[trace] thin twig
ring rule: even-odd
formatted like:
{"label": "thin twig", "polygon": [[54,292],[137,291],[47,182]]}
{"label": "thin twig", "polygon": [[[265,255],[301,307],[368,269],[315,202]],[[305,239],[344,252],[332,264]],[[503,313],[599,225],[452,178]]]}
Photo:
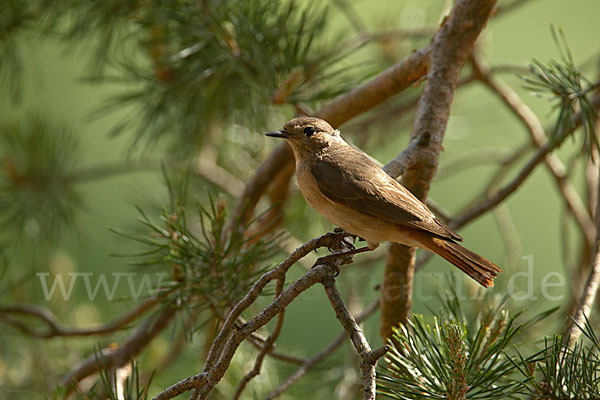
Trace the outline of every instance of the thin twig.
{"label": "thin twig", "polygon": [[[280,352],[276,351],[272,348],[267,354],[274,359],[299,366],[304,364],[307,361],[303,358],[294,356]],[[256,348],[256,349],[261,350],[266,339],[264,338],[260,338],[258,334],[254,333],[246,340]]]}
{"label": "thin twig", "polygon": [[[588,277],[579,301],[577,309],[570,323],[567,328],[565,337],[569,338],[569,347],[572,347],[577,341],[581,334],[581,330],[590,314],[592,308],[600,285],[600,235],[597,235],[596,241],[596,245]],[[600,218],[596,218],[596,232],[600,232]],[[600,208],[596,208],[596,216],[600,215]],[[598,188],[600,195],[600,185]]]}
{"label": "thin twig", "polygon": [[[302,378],[305,374],[332,354],[344,343],[348,336],[344,329],[331,343],[318,353],[308,359],[298,368],[294,374],[290,376],[287,380],[269,394],[265,400],[270,400],[274,399],[280,395],[292,385]],[[378,299],[370,304],[355,318],[357,323],[361,323],[362,322],[379,308],[380,300]]]}
{"label": "thin twig", "polygon": [[507,206],[504,204],[493,210],[493,215],[505,248],[508,258],[508,265],[513,266],[517,265],[521,257],[522,249],[518,231],[515,226],[512,216]]}
{"label": "thin twig", "polygon": [[84,378],[98,371],[99,365],[107,366],[105,368],[118,368],[123,366],[136,356],[161,332],[165,329],[178,312],[175,308],[168,307],[155,318],[150,318],[143,323],[130,337],[123,345],[115,349],[106,349],[102,350],[101,354],[93,354],[82,361],[71,371],[63,377],[61,381],[63,386],[68,387],[79,382]]}
{"label": "thin twig", "polygon": [[188,390],[195,389],[192,395],[192,399],[205,399],[224,375],[237,349],[241,343],[279,314],[299,295],[313,285],[320,282],[326,275],[335,273],[335,269],[352,260],[347,257],[340,257],[332,261],[332,265],[316,265],[288,287],[268,306],[255,317],[241,326],[236,323],[242,312],[253,304],[268,282],[275,279],[285,280],[286,273],[296,261],[305,256],[315,249],[321,247],[327,247],[331,249],[342,249],[346,244],[344,240],[346,233],[339,233],[330,233],[309,241],[299,248],[274,269],[262,275],[247,293],[231,310],[212,345],[207,358],[203,372],[174,384],[157,395],[154,400],[164,400],[172,398]]}
{"label": "thin twig", "polygon": [[[239,399],[248,382],[258,375],[261,374],[260,373],[265,356],[271,351],[275,342],[279,336],[282,328],[285,314],[285,309],[277,315],[278,316],[275,327],[264,343],[263,346],[256,359],[253,369],[245,375],[239,383],[234,394],[233,399]],[[282,292],[284,285],[284,278],[280,276],[277,279],[274,297],[277,298]]]}
{"label": "thin twig", "polygon": [[[503,102],[525,127],[529,133],[532,141],[538,149],[543,146],[548,142],[543,126],[535,114],[520,98],[510,87],[495,79],[490,76],[485,67],[474,54],[471,58],[473,70],[478,79],[496,95],[500,98]],[[595,238],[595,231],[594,224],[581,199],[565,173],[565,168],[560,159],[555,154],[549,153],[544,160],[545,164],[561,193],[566,205],[573,215],[589,247],[593,247]]]}
{"label": "thin twig", "polygon": [[[40,338],[67,337],[74,337],[98,335],[103,335],[127,328],[127,325],[134,321],[157,304],[157,299],[152,298],[140,304],[120,317],[107,324],[88,328],[80,328],[68,327],[61,324],[53,312],[46,308],[35,305],[30,305],[24,304],[4,306],[0,307],[0,318],[19,329],[24,333]],[[23,322],[15,320],[7,316],[14,314],[20,314],[30,316],[40,320],[47,326],[47,330],[41,331],[31,327]]]}
{"label": "thin twig", "polygon": [[[565,133],[561,139],[552,142],[548,142],[538,149],[514,178],[508,184],[466,211],[454,219],[450,226],[456,230],[472,220],[494,208],[518,189],[530,175],[540,163],[544,161],[546,155],[562,144],[562,142],[580,126],[582,121],[582,115],[579,113],[574,116],[570,131]],[[596,95],[592,101],[596,108],[600,107],[600,95]]]}
{"label": "thin twig", "polygon": [[464,171],[470,168],[477,167],[487,164],[499,164],[504,165],[507,160],[513,155],[505,149],[483,149],[478,151],[475,154],[469,153],[463,156],[447,162],[442,165],[436,176],[436,182],[439,182],[456,174]]}
{"label": "thin twig", "polygon": [[362,373],[363,385],[363,400],[375,400],[375,369],[378,359],[385,355],[390,347],[387,345],[373,351],[370,346],[356,320],[352,317],[339,292],[337,289],[333,275],[326,275],[322,281],[325,291],[330,302],[336,313],[336,316],[344,328],[354,347],[361,360],[360,368]]}
{"label": "thin twig", "polygon": [[307,242],[290,254],[285,260],[272,270],[262,275],[254,284],[248,292],[235,306],[231,311],[220,330],[212,345],[206,360],[204,370],[205,372],[214,367],[219,359],[224,348],[227,340],[234,328],[234,324],[243,311],[249,307],[256,299],[268,282],[281,276],[284,277],[288,270],[300,259],[319,247],[328,247],[333,248],[342,235],[335,233],[329,233],[318,238],[313,239]]}
{"label": "thin twig", "polygon": [[[193,398],[205,399],[210,393],[226,372],[235,353],[241,342],[267,323],[283,310],[296,298],[303,292],[312,286],[320,282],[329,272],[330,266],[326,265],[317,265],[285,289],[280,296],[254,318],[239,328],[230,329],[232,335],[227,335],[225,344],[220,345],[219,358],[212,363],[210,367],[201,373],[185,379],[167,388],[157,395],[153,400],[167,400],[192,389],[198,389],[193,393]],[[248,293],[232,311],[228,319],[234,314],[234,310],[247,307],[249,299],[256,298],[260,291],[259,286],[255,286]]]}

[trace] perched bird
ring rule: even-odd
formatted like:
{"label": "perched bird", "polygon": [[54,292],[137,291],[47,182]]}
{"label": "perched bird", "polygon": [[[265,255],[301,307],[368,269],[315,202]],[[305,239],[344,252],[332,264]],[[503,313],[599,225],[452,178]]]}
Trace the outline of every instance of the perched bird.
{"label": "perched bird", "polygon": [[348,232],[367,240],[367,247],[349,251],[343,254],[355,253],[375,249],[383,240],[425,249],[439,255],[460,269],[484,287],[493,286],[493,280],[501,270],[495,264],[458,244],[463,239],[443,223],[419,200],[409,191],[369,159],[367,155],[351,146],[341,138],[340,133],[324,120],[312,117],[300,117],[288,121],[282,130],[265,134],[269,136],[286,139],[294,153],[299,187],[307,202],[328,220]]}

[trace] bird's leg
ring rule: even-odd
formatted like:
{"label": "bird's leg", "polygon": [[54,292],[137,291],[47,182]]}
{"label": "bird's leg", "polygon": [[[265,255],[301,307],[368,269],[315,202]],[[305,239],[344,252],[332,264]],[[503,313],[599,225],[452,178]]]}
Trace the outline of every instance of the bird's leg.
{"label": "bird's leg", "polygon": [[337,277],[340,272],[340,267],[341,265],[350,263],[352,261],[350,259],[342,260],[340,264],[334,263],[333,260],[343,257],[349,256],[360,253],[375,250],[369,246],[366,246],[361,248],[356,249],[356,248],[343,252],[331,254],[330,255],[318,258],[313,267],[313,268],[318,265],[327,264],[335,269],[334,277]]}
{"label": "bird's leg", "polygon": [[[368,243],[368,246],[357,249],[354,246],[354,242],[356,238],[363,240],[356,235],[347,232],[340,228],[335,228],[333,234],[339,236],[339,242],[332,243],[328,248],[330,252],[338,250],[339,252],[318,258],[313,267],[322,264],[328,264],[336,269],[335,277],[339,274],[339,265],[347,264],[349,259],[336,263],[331,262],[336,259],[364,252],[373,250],[378,247],[378,243]],[[350,250],[347,251],[340,251],[345,248]]]}
{"label": "bird's leg", "polygon": [[[353,251],[355,249],[354,245],[354,241],[357,237],[357,236],[346,231],[339,227],[335,227],[333,233],[339,235],[340,235],[340,241],[342,245],[343,246],[349,248]],[[337,249],[337,247],[328,247],[328,250],[331,252]]]}
{"label": "bird's leg", "polygon": [[371,251],[374,250],[368,247],[370,246],[364,246],[366,247],[352,249],[344,252],[336,253],[325,256],[318,259],[317,260],[316,264],[322,264],[332,260],[339,257],[347,256],[362,253],[367,251]]}

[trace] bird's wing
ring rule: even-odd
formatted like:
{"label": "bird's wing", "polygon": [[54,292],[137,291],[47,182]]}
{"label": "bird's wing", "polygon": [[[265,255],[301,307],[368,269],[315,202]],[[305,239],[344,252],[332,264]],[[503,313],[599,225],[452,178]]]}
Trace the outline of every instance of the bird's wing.
{"label": "bird's wing", "polygon": [[[436,219],[435,215],[420,201],[411,193],[360,152],[350,148],[341,152],[331,153],[325,157],[315,160],[311,167],[311,171],[315,177],[321,193],[334,202],[343,204],[357,211],[369,214],[382,220],[405,226],[427,231],[448,239],[457,240],[463,239],[443,223]],[[339,166],[343,163],[344,167]]]}

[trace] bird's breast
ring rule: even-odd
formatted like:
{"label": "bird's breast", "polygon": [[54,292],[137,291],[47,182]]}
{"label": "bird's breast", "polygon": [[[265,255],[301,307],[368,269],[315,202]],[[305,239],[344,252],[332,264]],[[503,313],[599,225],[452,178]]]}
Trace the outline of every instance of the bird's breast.
{"label": "bird's breast", "polygon": [[378,218],[347,206],[343,204],[335,202],[323,195],[315,178],[311,172],[310,166],[298,163],[297,166],[297,178],[300,189],[304,197],[309,204],[329,221],[349,232],[357,235],[363,238],[370,243],[377,243],[385,241],[392,241],[400,243],[415,245],[405,235],[404,230],[396,224],[384,221]]}

